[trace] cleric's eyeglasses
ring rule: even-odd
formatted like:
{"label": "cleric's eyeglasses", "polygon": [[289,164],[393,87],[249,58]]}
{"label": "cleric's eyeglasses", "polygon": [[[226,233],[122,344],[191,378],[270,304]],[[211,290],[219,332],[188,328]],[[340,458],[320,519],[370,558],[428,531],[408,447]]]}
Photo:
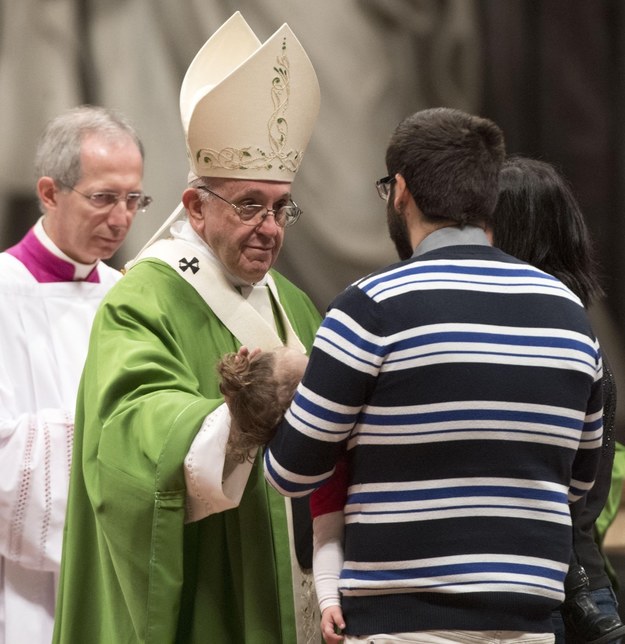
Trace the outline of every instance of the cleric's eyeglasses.
{"label": "cleric's eyeglasses", "polygon": [[62,186],[82,196],[90,201],[93,207],[99,210],[112,209],[120,200],[124,200],[128,211],[134,213],[138,211],[144,212],[153,201],[151,197],[142,192],[130,192],[125,195],[109,191],[99,191],[89,194],[82,193],[73,187],[58,181]]}

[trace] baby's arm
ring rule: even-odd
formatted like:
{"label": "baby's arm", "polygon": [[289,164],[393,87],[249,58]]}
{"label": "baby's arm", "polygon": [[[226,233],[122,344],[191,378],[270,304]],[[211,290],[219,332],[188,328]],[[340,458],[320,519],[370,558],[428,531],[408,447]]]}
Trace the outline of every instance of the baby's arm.
{"label": "baby's arm", "polygon": [[313,573],[322,616],[321,627],[324,640],[329,644],[339,642],[344,638],[336,630],[343,630],[345,625],[340,605],[340,595],[338,589],[338,584],[344,558],[344,509],[347,498],[348,480],[347,462],[344,455],[337,463],[333,475],[319,488],[312,493],[310,500],[310,507],[313,520]]}
{"label": "baby's arm", "polygon": [[344,559],[343,550],[344,516],[343,510],[318,515],[313,521],[313,571],[316,590],[322,615],[321,624],[321,630],[326,644],[334,644],[343,640],[343,636],[336,632],[346,628],[340,606],[340,598],[338,588],[338,582]]}

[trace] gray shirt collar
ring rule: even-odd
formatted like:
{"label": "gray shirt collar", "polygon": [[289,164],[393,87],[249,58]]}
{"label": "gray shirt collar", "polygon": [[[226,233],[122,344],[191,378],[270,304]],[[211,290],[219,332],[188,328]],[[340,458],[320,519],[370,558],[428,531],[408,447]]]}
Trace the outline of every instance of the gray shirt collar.
{"label": "gray shirt collar", "polygon": [[429,234],[416,248],[412,256],[413,258],[434,250],[448,246],[461,245],[491,245],[484,230],[478,227],[468,225],[461,228],[457,226],[452,226],[441,228]]}

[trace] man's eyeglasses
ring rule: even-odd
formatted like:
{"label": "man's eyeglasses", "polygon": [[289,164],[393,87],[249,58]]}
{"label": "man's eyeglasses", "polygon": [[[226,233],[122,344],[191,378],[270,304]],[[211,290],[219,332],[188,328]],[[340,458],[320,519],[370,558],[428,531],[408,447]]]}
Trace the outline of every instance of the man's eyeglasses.
{"label": "man's eyeglasses", "polygon": [[392,185],[396,180],[395,175],[390,175],[380,179],[376,181],[376,188],[379,196],[382,200],[387,201],[390,195]]}
{"label": "man's eyeglasses", "polygon": [[106,191],[99,191],[88,195],[79,191],[74,188],[59,181],[62,186],[71,190],[82,196],[90,201],[94,208],[101,210],[108,209],[112,209],[120,200],[125,199],[126,207],[129,212],[145,211],[151,203],[153,198],[141,192],[129,192],[124,196],[118,193]]}
{"label": "man's eyeglasses", "polygon": [[291,200],[287,204],[275,209],[271,209],[259,204],[237,204],[230,202],[216,193],[204,186],[196,186],[196,188],[207,192],[231,206],[243,224],[256,227],[261,224],[268,215],[273,215],[275,221],[278,226],[283,227],[289,226],[295,223],[303,212],[296,203]]}

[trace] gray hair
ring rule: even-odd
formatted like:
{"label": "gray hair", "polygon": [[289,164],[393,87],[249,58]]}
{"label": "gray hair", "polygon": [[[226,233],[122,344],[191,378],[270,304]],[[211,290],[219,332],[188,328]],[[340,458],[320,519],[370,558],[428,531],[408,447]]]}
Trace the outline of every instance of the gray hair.
{"label": "gray hair", "polygon": [[[193,173],[191,171],[188,176],[188,187],[193,188],[200,188],[204,187],[210,190],[218,190],[220,186],[224,181],[228,181],[228,179],[217,178],[213,177],[203,176],[199,177]],[[201,190],[198,194],[201,202],[206,202],[213,196]]]}
{"label": "gray hair", "polygon": [[35,156],[35,169],[37,177],[48,176],[70,188],[76,185],[81,177],[81,146],[86,135],[93,134],[103,136],[113,141],[129,138],[135,142],[144,160],[144,147],[135,129],[123,115],[111,109],[88,105],[83,105],[67,111],[49,121],[39,139]]}

